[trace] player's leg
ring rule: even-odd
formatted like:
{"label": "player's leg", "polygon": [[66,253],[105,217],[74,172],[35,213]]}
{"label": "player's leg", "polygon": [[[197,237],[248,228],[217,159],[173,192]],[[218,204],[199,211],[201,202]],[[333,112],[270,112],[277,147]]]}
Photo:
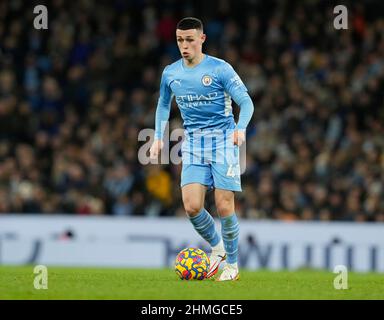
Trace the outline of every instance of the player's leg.
{"label": "player's leg", "polygon": [[227,256],[226,265],[218,281],[237,280],[239,276],[237,261],[238,259],[238,247],[239,229],[239,225],[235,211],[235,205],[234,192],[230,190],[220,189],[215,189],[215,203],[221,222],[221,231],[225,249]]}
{"label": "player's leg", "polygon": [[217,152],[221,157],[222,161],[217,161],[211,165],[211,169],[215,190],[215,203],[221,222],[221,232],[227,257],[226,261],[226,265],[219,279],[220,281],[229,280],[238,280],[238,270],[237,261],[238,249],[239,225],[235,211],[235,206],[234,191],[241,191],[241,184],[239,160],[239,151],[238,147],[232,144],[226,145],[226,146],[224,154],[223,148],[218,149]]}
{"label": "player's leg", "polygon": [[196,230],[210,245],[212,249],[210,256],[210,265],[207,276],[209,278],[216,274],[219,268],[220,263],[224,261],[226,256],[224,246],[220,234],[216,230],[214,221],[211,215],[204,208],[204,203],[206,190],[213,187],[213,179],[210,164],[210,159],[203,156],[201,146],[196,146],[186,139],[183,143],[182,150],[182,164],[181,183],[183,200],[185,209],[189,217],[191,222]]}
{"label": "player's leg", "polygon": [[[225,252],[221,238],[219,234],[216,230],[214,219],[204,207],[205,194],[207,189],[207,187],[198,183],[191,183],[182,187],[182,197],[185,210],[191,222],[195,229],[200,235],[204,239],[211,245],[213,254],[210,257],[210,267],[207,276],[209,278],[217,273],[219,265],[225,258]],[[217,253],[221,256],[216,258]]]}
{"label": "player's leg", "polygon": [[203,164],[187,164],[183,162],[183,167],[181,177],[182,196],[184,207],[189,218],[195,229],[210,245],[214,254],[210,254],[210,267],[207,276],[208,278],[217,273],[220,263],[225,260],[225,252],[222,240],[219,233],[217,232],[213,218],[204,207],[205,194],[207,189],[212,186],[213,181],[209,165]]}

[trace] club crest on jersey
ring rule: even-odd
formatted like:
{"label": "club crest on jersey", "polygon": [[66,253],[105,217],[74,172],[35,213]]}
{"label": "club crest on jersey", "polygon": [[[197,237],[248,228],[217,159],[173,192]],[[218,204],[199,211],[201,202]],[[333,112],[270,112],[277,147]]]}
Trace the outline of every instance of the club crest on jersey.
{"label": "club crest on jersey", "polygon": [[212,81],[212,78],[208,75],[204,75],[202,78],[202,82],[204,86],[208,86],[211,85]]}

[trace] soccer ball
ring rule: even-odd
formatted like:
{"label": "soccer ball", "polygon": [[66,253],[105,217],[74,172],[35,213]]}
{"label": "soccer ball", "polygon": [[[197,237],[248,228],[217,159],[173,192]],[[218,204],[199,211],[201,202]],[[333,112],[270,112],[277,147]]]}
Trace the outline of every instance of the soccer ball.
{"label": "soccer ball", "polygon": [[175,271],[178,276],[183,280],[201,280],[205,279],[209,269],[210,262],[208,257],[206,253],[202,250],[198,248],[184,248],[177,256],[175,262]]}

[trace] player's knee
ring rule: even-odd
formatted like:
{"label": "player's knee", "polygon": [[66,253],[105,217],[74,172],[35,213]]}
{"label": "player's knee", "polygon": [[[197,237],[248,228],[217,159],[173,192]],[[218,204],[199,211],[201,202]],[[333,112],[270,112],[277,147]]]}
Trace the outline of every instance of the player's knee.
{"label": "player's knee", "polygon": [[186,212],[189,216],[194,216],[198,214],[202,209],[202,205],[200,202],[190,199],[192,200],[188,200],[184,201],[184,208]]}
{"label": "player's knee", "polygon": [[229,215],[233,214],[234,210],[234,206],[233,201],[222,199],[224,200],[219,201],[216,205],[218,213],[221,217],[229,216]]}

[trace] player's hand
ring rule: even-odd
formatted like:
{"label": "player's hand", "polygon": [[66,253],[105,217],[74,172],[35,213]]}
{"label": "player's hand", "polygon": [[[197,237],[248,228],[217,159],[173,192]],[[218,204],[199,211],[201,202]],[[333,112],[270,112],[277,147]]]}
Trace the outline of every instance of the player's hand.
{"label": "player's hand", "polygon": [[162,140],[155,139],[150,149],[150,159],[157,159],[164,144]]}
{"label": "player's hand", "polygon": [[245,130],[241,130],[239,129],[234,131],[233,139],[234,141],[234,145],[236,145],[240,147],[245,141]]}

